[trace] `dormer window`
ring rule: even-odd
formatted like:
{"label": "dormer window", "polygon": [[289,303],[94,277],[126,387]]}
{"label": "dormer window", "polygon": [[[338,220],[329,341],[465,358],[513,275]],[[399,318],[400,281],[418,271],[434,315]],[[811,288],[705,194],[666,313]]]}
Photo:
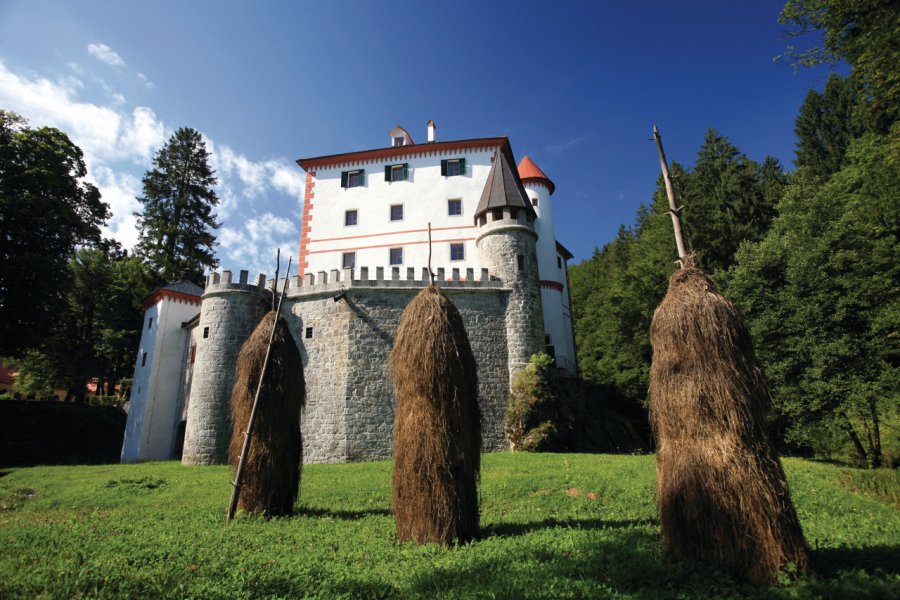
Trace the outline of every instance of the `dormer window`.
{"label": "dormer window", "polygon": [[405,144],[405,139],[402,135],[398,137],[394,137],[393,140],[393,147],[397,147],[404,146]]}
{"label": "dormer window", "polygon": [[456,159],[451,159],[441,160],[441,176],[457,176],[466,174],[466,163],[465,158],[458,158]]}

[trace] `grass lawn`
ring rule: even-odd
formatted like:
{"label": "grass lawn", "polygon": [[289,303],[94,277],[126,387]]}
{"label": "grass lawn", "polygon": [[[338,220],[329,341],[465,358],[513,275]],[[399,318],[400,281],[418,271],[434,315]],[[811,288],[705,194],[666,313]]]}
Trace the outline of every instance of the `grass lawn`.
{"label": "grass lawn", "polygon": [[230,491],[228,467],[184,467],[174,462],[125,465],[9,469],[0,479],[0,598],[155,597],[192,598],[331,597],[646,598],[727,598],[900,597],[900,487],[896,471],[871,473],[794,459],[784,460],[792,492],[819,576],[761,590],[740,584],[728,576],[709,569],[668,564],[662,554],[654,495],[654,457],[571,454],[485,454],[480,488],[482,539],[462,547],[446,548],[395,543],[390,498],[390,462],[304,466],[298,515],[269,522],[242,514],[226,529],[224,518]]}

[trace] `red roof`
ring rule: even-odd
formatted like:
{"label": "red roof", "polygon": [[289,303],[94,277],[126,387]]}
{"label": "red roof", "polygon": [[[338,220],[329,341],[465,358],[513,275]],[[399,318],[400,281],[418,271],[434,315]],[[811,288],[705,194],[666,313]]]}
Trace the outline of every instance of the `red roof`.
{"label": "red roof", "polygon": [[518,172],[523,183],[544,183],[552,195],[556,187],[553,183],[529,157],[525,155],[518,165]]}

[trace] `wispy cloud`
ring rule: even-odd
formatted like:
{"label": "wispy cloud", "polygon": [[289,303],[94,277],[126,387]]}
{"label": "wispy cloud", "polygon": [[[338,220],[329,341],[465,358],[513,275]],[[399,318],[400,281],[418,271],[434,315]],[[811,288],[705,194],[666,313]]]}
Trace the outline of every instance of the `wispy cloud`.
{"label": "wispy cloud", "polygon": [[589,136],[578,136],[559,143],[549,145],[545,147],[546,151],[554,155],[559,155],[589,139]]}
{"label": "wispy cloud", "polygon": [[[80,96],[96,86],[85,86],[82,80],[72,74],[52,80],[38,75],[14,73],[0,59],[0,106],[22,114],[35,126],[50,126],[60,128],[83,150],[88,170],[88,179],[97,185],[105,202],[110,204],[112,216],[103,234],[115,238],[130,250],[137,241],[137,223],[133,213],[140,210],[141,176],[151,165],[154,156],[173,131],[149,106],[129,106],[126,96],[115,90],[105,89],[102,103],[84,101]],[[218,179],[217,192],[221,200],[216,217],[225,223],[218,233],[219,241],[218,254],[224,268],[264,271],[270,266],[276,247],[288,252],[297,245],[299,237],[299,215],[305,183],[302,171],[285,158],[272,158],[256,161],[226,145],[219,145],[204,135]],[[270,196],[291,198],[291,204],[277,216],[266,205],[272,202],[284,207],[284,200],[269,200]],[[70,66],[71,71],[84,76],[89,76]]]}
{"label": "wispy cloud", "polygon": [[90,43],[87,48],[90,55],[111,66],[118,67],[123,67],[127,65],[118,53],[111,49],[108,45],[100,43],[101,44]]}

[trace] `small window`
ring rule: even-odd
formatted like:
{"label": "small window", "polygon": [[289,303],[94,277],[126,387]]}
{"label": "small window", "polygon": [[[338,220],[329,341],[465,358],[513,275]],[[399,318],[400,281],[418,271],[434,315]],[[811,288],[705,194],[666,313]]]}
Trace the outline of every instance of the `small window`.
{"label": "small window", "polygon": [[364,170],[354,170],[352,171],[343,171],[341,177],[341,186],[344,188],[351,188],[365,185],[365,174]]}
{"label": "small window", "polygon": [[204,327],[203,332],[203,338],[206,339],[209,337],[209,327]]}
{"label": "small window", "polygon": [[502,209],[493,209],[492,212],[494,222],[495,221],[504,219],[503,218],[503,213]]}
{"label": "small window", "polygon": [[520,270],[521,271],[525,269],[525,259],[523,255],[517,255],[517,264],[518,270]]}
{"label": "small window", "polygon": [[559,270],[560,269],[562,269],[562,260],[560,256],[557,256],[557,261]]}
{"label": "small window", "polygon": [[403,248],[401,247],[399,248],[391,248],[389,251],[389,264],[393,266],[394,265],[403,265]]}
{"label": "small window", "polygon": [[342,268],[355,268],[355,252],[347,252],[342,254]]}
{"label": "small window", "polygon": [[308,326],[305,330],[305,339],[309,339],[313,338],[313,328]]}
{"label": "small window", "polygon": [[403,164],[385,165],[385,181],[392,182],[403,181],[408,180],[409,171],[408,167],[408,163],[401,163]]}
{"label": "small window", "polygon": [[147,357],[147,353],[145,352],[142,354],[141,367],[144,367],[146,364]]}
{"label": "small window", "polygon": [[447,159],[441,161],[441,174],[444,176],[457,176],[466,174],[466,163],[465,158],[459,158],[457,159]]}
{"label": "small window", "polygon": [[537,206],[539,205],[539,201],[537,196],[535,196],[531,198],[531,202],[533,206]]}
{"label": "small window", "polygon": [[358,211],[355,209],[345,211],[345,226],[353,226],[357,225],[358,221]]}
{"label": "small window", "polygon": [[451,261],[460,261],[465,259],[465,250],[464,243],[450,243],[450,257]]}
{"label": "small window", "polygon": [[390,221],[398,221],[403,220],[404,216],[403,205],[399,204],[397,205],[391,205],[390,210]]}
{"label": "small window", "polygon": [[462,215],[462,210],[461,199],[449,199],[448,202],[448,215],[452,216]]}
{"label": "small window", "polygon": [[190,362],[192,365],[195,361],[196,357],[196,344],[195,344],[191,346]]}
{"label": "small window", "polygon": [[148,330],[151,329],[152,329],[153,317],[150,317],[148,321]]}
{"label": "small window", "polygon": [[395,147],[404,146],[405,144],[405,139],[403,136],[393,137],[393,146]]}

